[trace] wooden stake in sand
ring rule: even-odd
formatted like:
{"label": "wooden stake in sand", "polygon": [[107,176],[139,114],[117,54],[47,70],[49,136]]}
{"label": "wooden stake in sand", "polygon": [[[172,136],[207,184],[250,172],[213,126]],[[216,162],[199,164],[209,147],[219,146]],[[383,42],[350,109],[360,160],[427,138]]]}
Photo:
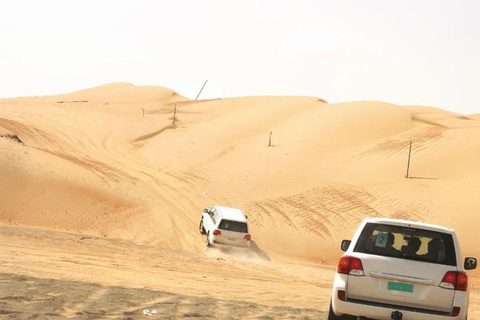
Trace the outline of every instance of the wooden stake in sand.
{"label": "wooden stake in sand", "polygon": [[269,141],[269,145],[268,145],[270,148],[271,144],[272,130],[270,133]]}
{"label": "wooden stake in sand", "polygon": [[200,94],[203,90],[208,80],[206,80],[202,87],[195,100],[197,100]]}
{"label": "wooden stake in sand", "polygon": [[175,103],[174,111],[173,120],[173,124],[175,124],[176,116],[176,105]]}
{"label": "wooden stake in sand", "polygon": [[408,180],[409,176],[409,169],[410,163],[411,153],[412,141],[410,141],[409,148],[409,152],[408,157],[407,168],[406,177]]}

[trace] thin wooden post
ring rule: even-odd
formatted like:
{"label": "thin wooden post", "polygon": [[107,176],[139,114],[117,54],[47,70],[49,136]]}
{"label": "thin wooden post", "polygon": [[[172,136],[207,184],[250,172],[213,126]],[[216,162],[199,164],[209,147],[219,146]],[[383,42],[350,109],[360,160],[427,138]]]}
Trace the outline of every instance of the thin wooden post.
{"label": "thin wooden post", "polygon": [[200,94],[203,90],[203,89],[205,86],[208,80],[206,80],[202,87],[195,100],[197,100]]}
{"label": "thin wooden post", "polygon": [[177,107],[175,103],[174,111],[173,120],[173,124],[175,124],[176,116],[176,109]]}
{"label": "thin wooden post", "polygon": [[409,168],[410,164],[411,154],[412,141],[410,141],[409,148],[409,152],[408,157],[407,168],[406,177],[408,180],[409,176]]}
{"label": "thin wooden post", "polygon": [[269,141],[269,145],[268,145],[270,148],[271,144],[272,130],[270,133]]}

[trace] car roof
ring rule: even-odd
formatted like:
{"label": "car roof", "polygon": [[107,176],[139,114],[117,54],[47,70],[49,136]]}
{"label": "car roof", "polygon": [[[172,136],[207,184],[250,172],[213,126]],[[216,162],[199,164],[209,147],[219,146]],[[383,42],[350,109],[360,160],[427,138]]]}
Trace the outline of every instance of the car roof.
{"label": "car roof", "polygon": [[231,220],[235,221],[246,222],[246,218],[244,214],[240,209],[222,206],[215,206],[215,207],[221,214],[224,219]]}
{"label": "car roof", "polygon": [[381,223],[392,225],[404,226],[413,227],[417,227],[423,229],[434,231],[441,231],[447,233],[455,233],[454,229],[434,224],[431,224],[417,221],[413,221],[401,219],[385,218],[380,218],[370,217],[365,219],[365,222],[378,223],[383,224]]}

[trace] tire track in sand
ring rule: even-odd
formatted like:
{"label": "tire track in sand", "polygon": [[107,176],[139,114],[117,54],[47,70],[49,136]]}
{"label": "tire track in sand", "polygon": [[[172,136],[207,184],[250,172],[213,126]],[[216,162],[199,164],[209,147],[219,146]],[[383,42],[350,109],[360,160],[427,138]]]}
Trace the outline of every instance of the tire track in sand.
{"label": "tire track in sand", "polygon": [[305,193],[257,202],[251,205],[248,212],[252,212],[252,222],[260,226],[264,226],[268,223],[273,223],[277,226],[285,227],[300,231],[304,230],[323,238],[331,238],[336,230],[356,224],[369,215],[378,215],[378,212],[370,204],[375,198],[367,191],[358,187],[345,185],[341,187],[334,187],[318,188],[310,190]]}
{"label": "tire track in sand", "polygon": [[400,135],[398,138],[394,139],[390,138],[375,144],[371,147],[355,156],[351,159],[358,160],[363,160],[368,161],[372,156],[377,157],[389,157],[407,154],[410,141],[412,141],[412,154],[414,154],[425,150],[433,146],[445,147],[445,143],[442,141],[444,132],[449,129],[441,126],[430,126],[415,131],[412,133]]}

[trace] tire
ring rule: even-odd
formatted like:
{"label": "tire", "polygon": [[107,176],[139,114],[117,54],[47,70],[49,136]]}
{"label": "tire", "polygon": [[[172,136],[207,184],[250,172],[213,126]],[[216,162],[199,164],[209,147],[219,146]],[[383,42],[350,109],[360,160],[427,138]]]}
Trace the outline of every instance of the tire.
{"label": "tire", "polygon": [[334,311],[333,310],[331,301],[330,300],[330,304],[328,316],[328,320],[343,320],[352,319],[356,319],[356,317],[353,317],[345,315],[339,316],[335,315]]}
{"label": "tire", "polygon": [[206,234],[206,231],[203,225],[203,218],[202,218],[199,224],[199,232],[204,235]]}
{"label": "tire", "polygon": [[330,300],[330,303],[328,315],[328,320],[340,320],[341,318],[335,315],[334,311],[333,313],[332,304]]}
{"label": "tire", "polygon": [[206,240],[206,247],[211,247],[211,246],[209,238],[209,233],[207,233]]}

